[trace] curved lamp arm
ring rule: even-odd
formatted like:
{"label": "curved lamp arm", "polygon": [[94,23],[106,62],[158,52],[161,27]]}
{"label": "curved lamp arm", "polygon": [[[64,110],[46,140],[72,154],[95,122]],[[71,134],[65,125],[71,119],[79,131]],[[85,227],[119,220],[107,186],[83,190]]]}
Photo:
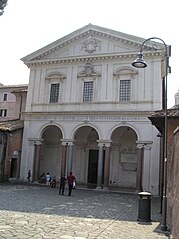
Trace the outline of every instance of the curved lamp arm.
{"label": "curved lamp arm", "polygon": [[168,59],[169,55],[167,50],[167,46],[165,42],[161,38],[157,37],[151,37],[143,41],[141,45],[140,50],[135,61],[132,63],[132,67],[133,66],[137,68],[143,68],[147,67],[147,63],[144,60],[143,55],[143,51],[144,45],[148,42],[152,40],[156,40],[154,39],[160,40],[163,44],[164,45],[164,49],[161,49],[157,48],[156,44],[152,46],[154,47],[152,48],[156,51],[158,50],[162,50],[164,54],[166,61],[167,68],[166,69],[166,76],[168,73]]}
{"label": "curved lamp arm", "polygon": [[[143,42],[140,49],[140,53],[142,53],[143,49],[143,48],[146,42],[147,44],[148,41],[155,40],[156,39],[161,41],[163,43],[164,47],[164,51],[163,51],[166,57],[167,55],[168,57],[167,50],[167,46],[165,42],[165,41],[158,37],[151,37],[147,39],[143,41]],[[161,49],[154,49],[157,50],[163,50]]]}

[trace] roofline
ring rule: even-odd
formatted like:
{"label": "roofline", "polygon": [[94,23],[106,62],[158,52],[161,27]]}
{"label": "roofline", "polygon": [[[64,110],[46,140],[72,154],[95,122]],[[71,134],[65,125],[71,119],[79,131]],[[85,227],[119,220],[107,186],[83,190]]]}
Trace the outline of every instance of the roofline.
{"label": "roofline", "polygon": [[[77,35],[79,35],[85,32],[92,31],[98,31],[105,34],[109,34],[115,37],[119,37],[119,36],[125,40],[129,40],[132,41],[140,46],[145,39],[146,38],[143,38],[128,34],[119,31],[108,29],[110,28],[101,27],[96,25],[90,24],[88,24],[78,29],[67,35],[66,35],[59,39],[47,45],[20,59],[21,60],[24,62],[31,60],[33,58],[37,57],[37,56],[42,54],[47,51],[47,47],[49,50],[54,48],[65,41],[69,41],[70,40]],[[157,44],[162,45],[162,44],[157,42]]]}
{"label": "roofline", "polygon": [[20,88],[25,87],[23,88],[28,87],[28,84],[20,84],[18,85],[3,85],[1,86],[0,84],[0,89],[11,88]]}

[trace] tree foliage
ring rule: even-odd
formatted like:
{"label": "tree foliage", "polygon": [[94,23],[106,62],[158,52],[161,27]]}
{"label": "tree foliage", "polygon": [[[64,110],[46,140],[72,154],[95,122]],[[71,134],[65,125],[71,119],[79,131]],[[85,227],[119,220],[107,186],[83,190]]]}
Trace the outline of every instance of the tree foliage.
{"label": "tree foliage", "polygon": [[6,7],[7,3],[8,0],[0,0],[0,14],[1,16],[4,12],[4,8]]}

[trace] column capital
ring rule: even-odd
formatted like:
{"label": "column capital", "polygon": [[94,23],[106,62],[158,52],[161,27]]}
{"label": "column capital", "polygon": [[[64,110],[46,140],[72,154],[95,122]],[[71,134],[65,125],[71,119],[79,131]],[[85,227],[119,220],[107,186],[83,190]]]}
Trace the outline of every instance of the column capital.
{"label": "column capital", "polygon": [[153,143],[153,141],[136,141],[137,145],[137,148],[140,149],[151,149],[151,147]]}
{"label": "column capital", "polygon": [[97,140],[98,144],[98,146],[101,146],[110,147],[112,142],[111,140]]}
{"label": "column capital", "polygon": [[45,139],[37,138],[29,138],[28,140],[29,142],[30,147],[31,146],[38,145],[42,145],[44,140]]}
{"label": "column capital", "polygon": [[62,145],[66,145],[73,146],[73,145],[75,141],[76,140],[68,139],[61,139]]}
{"label": "column capital", "polygon": [[148,145],[150,144],[144,146],[144,150],[150,150],[152,146],[153,145]]}

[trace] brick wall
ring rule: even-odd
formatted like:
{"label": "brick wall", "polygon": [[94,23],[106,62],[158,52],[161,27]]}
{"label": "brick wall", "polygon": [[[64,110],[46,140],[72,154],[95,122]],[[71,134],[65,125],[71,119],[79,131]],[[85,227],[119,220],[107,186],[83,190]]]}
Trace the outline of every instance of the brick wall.
{"label": "brick wall", "polygon": [[[14,131],[9,134],[8,135],[7,145],[6,152],[5,169],[4,176],[6,181],[7,180],[11,177],[11,172],[12,160],[15,159],[17,160],[17,165],[16,171],[14,177],[18,178],[19,177],[20,163],[20,156],[22,145],[22,129],[21,129]],[[17,151],[17,155],[16,153]]]}
{"label": "brick wall", "polygon": [[175,119],[171,119],[173,120],[169,120],[168,131],[168,195],[167,193],[168,199],[167,218],[167,222],[171,230],[172,234],[175,238],[179,238],[179,127],[177,128],[179,124],[179,120]]}

